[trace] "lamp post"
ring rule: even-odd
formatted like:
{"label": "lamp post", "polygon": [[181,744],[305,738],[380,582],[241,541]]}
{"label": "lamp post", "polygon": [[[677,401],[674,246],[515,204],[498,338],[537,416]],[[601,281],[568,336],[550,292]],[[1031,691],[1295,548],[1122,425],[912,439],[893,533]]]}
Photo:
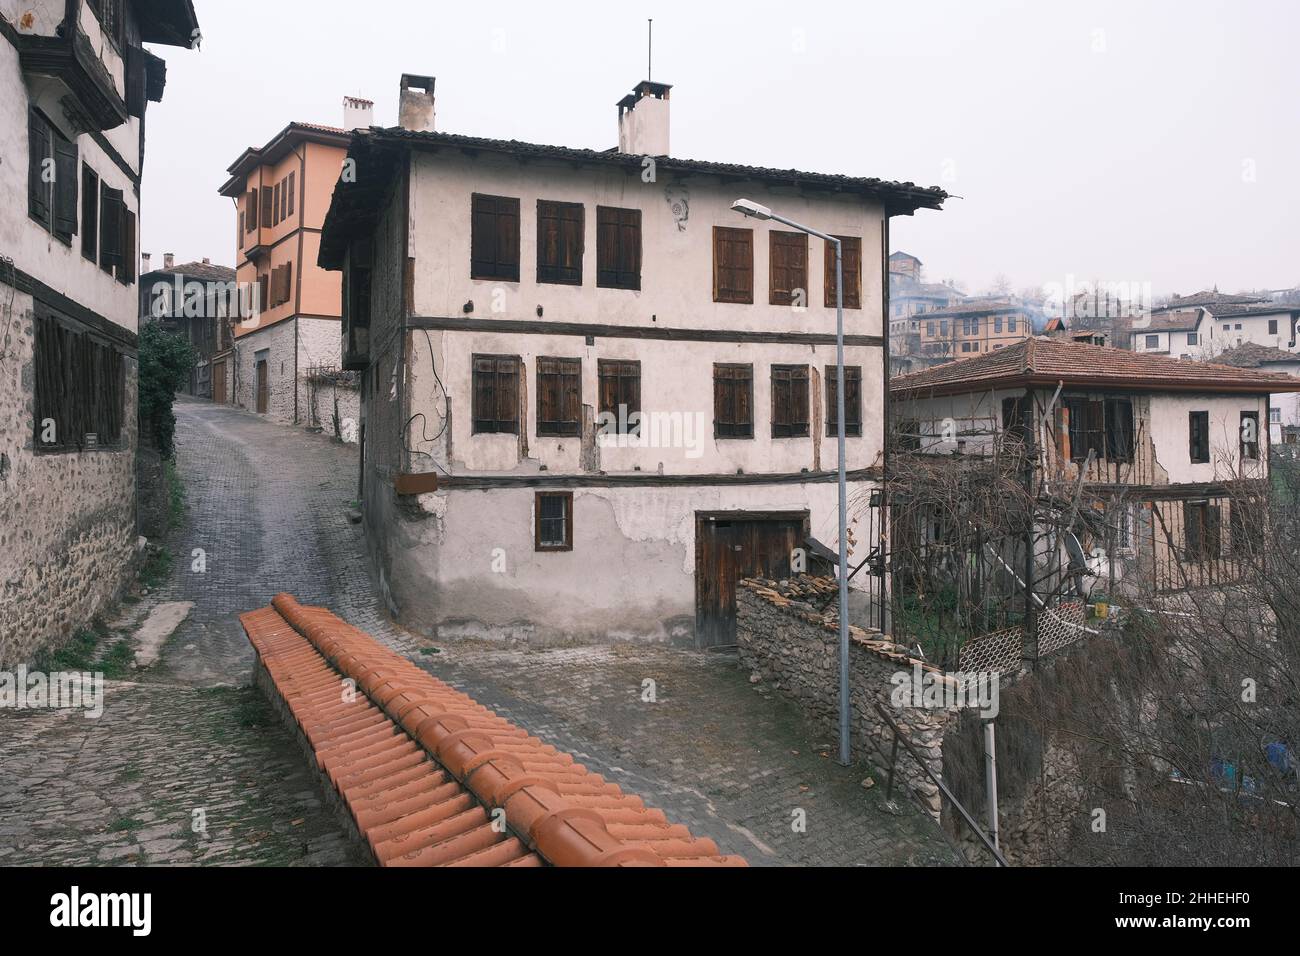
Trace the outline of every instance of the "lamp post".
{"label": "lamp post", "polygon": [[839,687],[840,721],[839,762],[846,767],[850,764],[850,717],[847,531],[847,492],[844,343],[842,264],[842,244],[839,239],[776,214],[769,208],[747,199],[738,199],[732,205],[732,209],[748,217],[764,221],[773,220],[832,244],[835,251],[835,267],[837,323],[836,337],[837,355],[836,367],[837,401],[839,565]]}

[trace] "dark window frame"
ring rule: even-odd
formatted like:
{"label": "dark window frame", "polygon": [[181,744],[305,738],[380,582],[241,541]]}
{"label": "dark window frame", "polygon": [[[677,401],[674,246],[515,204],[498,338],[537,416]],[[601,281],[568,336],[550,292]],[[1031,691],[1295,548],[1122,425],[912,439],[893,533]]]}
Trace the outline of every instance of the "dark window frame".
{"label": "dark window frame", "polygon": [[95,170],[83,162],[82,166],[81,225],[81,249],[83,258],[93,263],[98,263],[100,178]]}
{"label": "dark window frame", "polygon": [[[534,552],[568,552],[573,550],[573,492],[537,491],[535,495],[534,508]],[[563,543],[549,543],[545,540],[543,531],[544,522],[563,521]],[[564,515],[559,518],[543,516],[543,500],[561,501],[564,505]]]}
{"label": "dark window frame", "polygon": [[[474,353],[471,358],[471,434],[519,434],[521,425],[521,414],[519,397],[522,380],[522,361],[518,355],[489,354]],[[494,408],[490,409],[483,407],[484,382],[482,376],[491,375],[490,392]],[[513,385],[503,393],[501,383],[506,378],[513,379]],[[513,417],[502,417],[503,410],[511,412]]]}
{"label": "dark window frame", "polygon": [[[1259,461],[1261,452],[1260,416],[1258,410],[1242,410],[1240,414],[1239,437],[1239,453],[1241,461]],[[1247,442],[1244,437],[1245,429],[1245,422],[1253,419],[1254,425],[1255,442]]]}
{"label": "dark window frame", "polygon": [[1209,411],[1201,411],[1189,411],[1189,456],[1191,464],[1210,464]]}

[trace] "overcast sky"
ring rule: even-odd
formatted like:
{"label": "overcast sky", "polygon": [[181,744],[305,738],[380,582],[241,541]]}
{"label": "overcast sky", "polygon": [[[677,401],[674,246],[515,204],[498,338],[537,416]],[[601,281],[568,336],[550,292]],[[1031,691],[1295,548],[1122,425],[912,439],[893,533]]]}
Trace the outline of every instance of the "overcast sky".
{"label": "overcast sky", "polygon": [[1155,295],[1204,289],[1278,288],[1300,284],[1300,78],[1295,57],[1300,11],[1296,0],[1071,2],[926,2],[744,2],[564,3],[379,0],[195,0],[204,38],[201,52],[158,48],[169,64],[166,96],[148,114],[143,251],[233,264],[235,226],[230,201],[216,196],[227,168],[249,145],[261,145],[291,120],[340,125],[345,93],[376,100],[376,123],[393,126],[401,71],[437,76],[437,126],[444,131],[602,150],[616,143],[616,103],[646,72],[646,16],[654,16],[654,79],[672,84],[672,152],[679,157],[880,177],[941,186],[955,195],[943,210],[894,219],[893,246],[920,256],[931,280],[954,278],[976,293],[1004,274],[1015,288],[1086,279],[1149,284]]}

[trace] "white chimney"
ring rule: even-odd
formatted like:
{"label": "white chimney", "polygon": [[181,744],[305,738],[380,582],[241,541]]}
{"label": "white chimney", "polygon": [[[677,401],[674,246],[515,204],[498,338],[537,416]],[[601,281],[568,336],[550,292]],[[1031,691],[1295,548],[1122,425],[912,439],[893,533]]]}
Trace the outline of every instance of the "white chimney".
{"label": "white chimney", "polygon": [[171,270],[174,266],[174,253],[164,253],[164,269]]}
{"label": "white chimney", "polygon": [[435,128],[435,77],[407,74],[403,74],[401,78],[401,86],[399,108],[399,126],[406,130],[416,132],[432,132]]}
{"label": "white chimney", "polygon": [[343,102],[344,112],[343,129],[350,131],[368,128],[373,125],[373,112],[374,102],[359,97],[345,96]]}
{"label": "white chimney", "polygon": [[633,92],[618,102],[619,152],[638,155],[665,156],[669,154],[669,92],[672,86],[646,80],[637,85]]}
{"label": "white chimney", "polygon": [[142,273],[148,273],[150,270],[151,254],[144,251],[141,256],[143,266]]}

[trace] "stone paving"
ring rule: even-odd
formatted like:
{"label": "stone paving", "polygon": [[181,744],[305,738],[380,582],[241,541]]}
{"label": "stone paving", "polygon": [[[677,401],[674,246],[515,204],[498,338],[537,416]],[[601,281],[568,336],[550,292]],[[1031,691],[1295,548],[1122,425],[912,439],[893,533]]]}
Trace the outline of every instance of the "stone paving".
{"label": "stone paving", "polygon": [[[439,642],[415,637],[386,619],[369,578],[361,529],[346,518],[356,485],[356,449],[230,408],[183,400],[178,406],[178,465],[187,489],[187,519],[173,540],[173,578],[133,614],[138,617],[159,601],[193,601],[190,616],[164,645],[159,663],[129,681],[109,685],[104,717],[90,721],[78,713],[0,712],[0,864],[343,864],[360,862],[322,802],[303,756],[250,685],[252,653],[236,617],[284,590],[329,608],[539,737],[565,750],[721,847],[758,865],[951,865],[958,859],[936,826],[903,800],[900,815],[884,811],[883,780],[865,789],[866,767],[840,768],[832,758],[832,738],[811,728],[778,693],[740,672],[733,657],[630,644],[539,649],[469,641]],[[203,810],[207,832],[194,832],[195,810]]]}

